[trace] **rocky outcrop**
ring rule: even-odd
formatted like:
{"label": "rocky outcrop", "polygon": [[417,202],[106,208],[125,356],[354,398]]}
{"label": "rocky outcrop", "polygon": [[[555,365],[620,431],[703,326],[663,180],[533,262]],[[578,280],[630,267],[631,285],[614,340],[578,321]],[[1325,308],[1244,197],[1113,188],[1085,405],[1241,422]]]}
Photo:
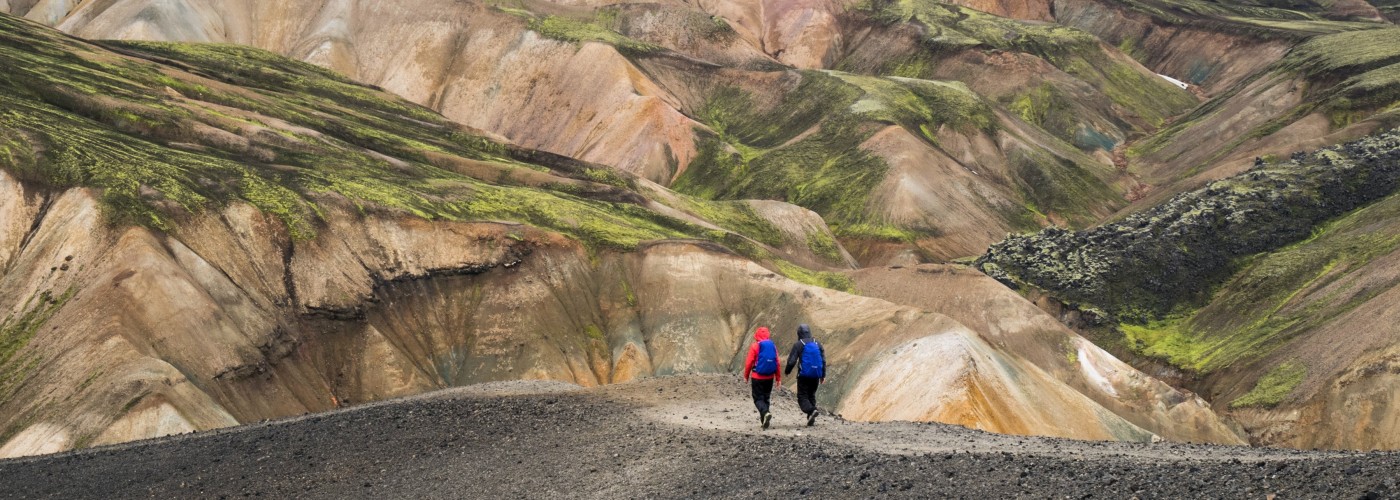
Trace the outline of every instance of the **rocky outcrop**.
{"label": "rocky outcrop", "polygon": [[1395,432],[1395,422],[1388,416],[1395,396],[1385,385],[1393,378],[1391,357],[1398,341],[1388,328],[1399,275],[1391,269],[1396,261],[1397,211],[1394,132],[1297,158],[1289,164],[1261,167],[1090,232],[1071,233],[1056,231],[995,248],[984,261],[984,269],[1011,282],[1023,279],[1071,301],[1097,319],[1079,324],[1104,345],[1153,374],[1165,367],[1180,374],[1181,383],[1210,400],[1215,410],[1237,421],[1253,443],[1284,446],[1367,449],[1393,447],[1393,440],[1377,437]]}
{"label": "rocky outcrop", "polygon": [[1095,229],[1077,232],[1052,227],[1036,235],[1011,237],[991,249],[978,263],[987,273],[1013,281],[1024,281],[1073,301],[1100,307],[1122,319],[1144,320],[1169,314],[1176,306],[1197,303],[1216,284],[1232,274],[1243,257],[1279,248],[1307,237],[1323,222],[1392,194],[1400,183],[1400,169],[1395,168],[1400,152],[1400,136],[1393,132],[1307,155],[1299,153],[1292,161],[1272,167],[1262,161],[1250,172],[1212,184],[1201,190],[1177,196],[1167,203]]}

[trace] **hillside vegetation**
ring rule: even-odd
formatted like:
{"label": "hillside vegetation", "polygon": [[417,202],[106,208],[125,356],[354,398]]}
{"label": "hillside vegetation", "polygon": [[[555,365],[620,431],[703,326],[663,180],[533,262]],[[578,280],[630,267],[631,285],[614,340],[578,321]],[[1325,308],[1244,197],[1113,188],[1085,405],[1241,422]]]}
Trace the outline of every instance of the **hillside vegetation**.
{"label": "hillside vegetation", "polygon": [[1312,37],[1292,48],[1286,56],[1144,140],[1134,144],[1128,152],[1134,168],[1149,182],[1162,185],[1170,192],[1196,187],[1202,180],[1238,170],[1254,157],[1283,156],[1304,147],[1313,148],[1356,138],[1400,125],[1400,28],[1387,28],[1341,32]]}
{"label": "hillside vegetation", "polygon": [[[363,211],[401,213],[431,220],[513,220],[566,234],[596,248],[628,250],[645,241],[673,238],[712,239],[762,261],[778,260],[763,245],[738,233],[771,242],[776,230],[745,205],[693,201],[680,207],[698,219],[685,220],[651,210],[632,178],[597,165],[499,143],[421,107],[316,66],[244,46],[153,42],[106,42],[104,47],[133,57],[119,56],[17,18],[0,14],[0,63],[11,70],[0,76],[0,166],[25,180],[53,188],[85,187],[100,188],[105,213],[113,225],[134,224],[176,232],[180,221],[239,200],[278,217],[294,239],[312,239],[324,225],[321,202],[347,199]],[[783,262],[774,266],[800,279],[839,287],[842,280]],[[713,231],[708,223],[734,228]]]}

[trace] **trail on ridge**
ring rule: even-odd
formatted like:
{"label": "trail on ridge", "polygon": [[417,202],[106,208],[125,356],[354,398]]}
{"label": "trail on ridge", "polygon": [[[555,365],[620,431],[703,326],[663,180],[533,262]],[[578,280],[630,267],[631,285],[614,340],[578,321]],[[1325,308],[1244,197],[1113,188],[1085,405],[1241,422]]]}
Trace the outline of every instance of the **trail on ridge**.
{"label": "trail on ridge", "polygon": [[312,498],[453,497],[771,497],[783,496],[1008,497],[1088,496],[1119,498],[1261,497],[1272,492],[1283,498],[1327,496],[1337,498],[1394,494],[1400,455],[1296,451],[1180,444],[1160,445],[1078,441],[990,434],[954,426],[905,423],[861,424],[824,416],[815,428],[802,427],[791,393],[779,393],[774,430],[758,431],[743,383],[731,374],[656,378],[586,390],[548,382],[509,382],[470,387],[275,422],[0,463],[1,498],[292,496]]}

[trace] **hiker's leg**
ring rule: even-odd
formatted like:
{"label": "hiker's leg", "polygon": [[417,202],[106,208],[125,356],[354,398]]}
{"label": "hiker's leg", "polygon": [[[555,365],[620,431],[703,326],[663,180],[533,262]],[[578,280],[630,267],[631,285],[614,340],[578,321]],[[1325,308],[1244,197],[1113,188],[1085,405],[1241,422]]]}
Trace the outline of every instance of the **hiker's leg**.
{"label": "hiker's leg", "polygon": [[773,386],[773,379],[766,380],[752,379],[752,394],[755,406],[760,416],[770,411],[770,397]]}
{"label": "hiker's leg", "polygon": [[798,377],[797,398],[801,410],[805,414],[810,414],[816,410],[815,399],[815,394],[821,379],[804,377]]}

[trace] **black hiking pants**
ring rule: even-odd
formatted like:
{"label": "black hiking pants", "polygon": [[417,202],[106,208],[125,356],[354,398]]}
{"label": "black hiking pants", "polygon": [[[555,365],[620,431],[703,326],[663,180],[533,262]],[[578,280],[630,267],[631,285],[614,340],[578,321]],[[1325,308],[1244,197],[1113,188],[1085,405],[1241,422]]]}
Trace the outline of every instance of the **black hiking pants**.
{"label": "black hiking pants", "polygon": [[770,399],[774,384],[774,379],[763,380],[755,378],[751,378],[752,395],[756,409],[758,409],[760,420],[764,414],[769,413],[770,409]]}
{"label": "black hiking pants", "polygon": [[800,408],[803,413],[809,415],[817,409],[815,402],[815,395],[820,383],[820,378],[799,377],[797,379],[797,400]]}

